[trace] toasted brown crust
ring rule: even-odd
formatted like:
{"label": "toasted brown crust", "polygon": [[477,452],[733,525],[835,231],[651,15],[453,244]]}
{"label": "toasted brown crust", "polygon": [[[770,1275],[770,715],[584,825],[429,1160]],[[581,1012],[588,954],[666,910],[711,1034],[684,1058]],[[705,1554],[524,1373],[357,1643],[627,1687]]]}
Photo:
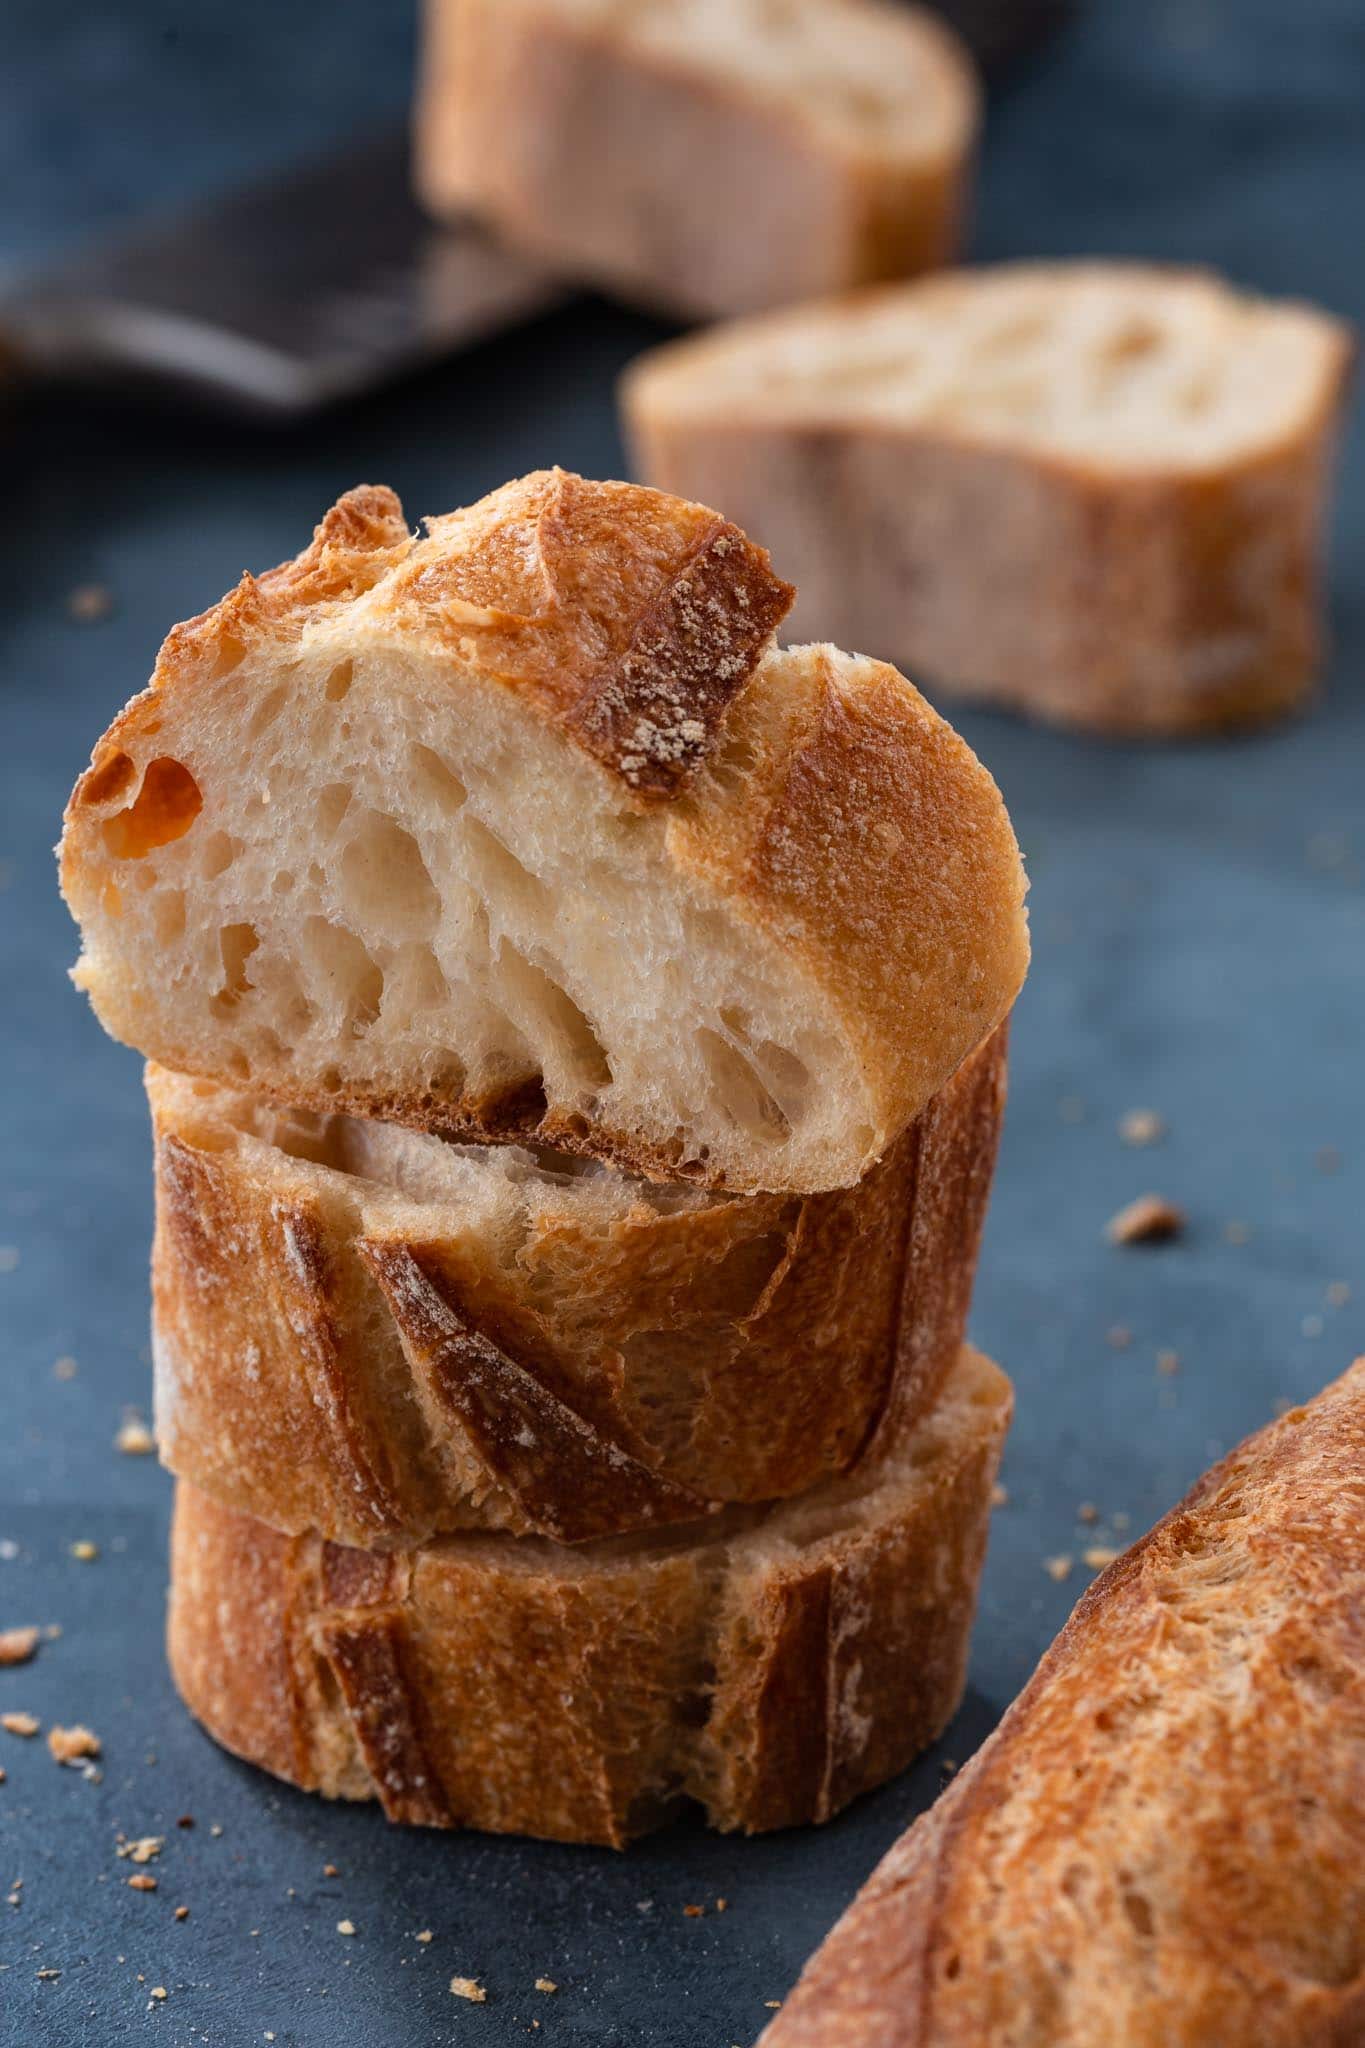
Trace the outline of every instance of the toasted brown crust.
{"label": "toasted brown crust", "polygon": [[[521,1138],[611,1160],[633,1172],[720,1187],[806,1191],[850,1183],[881,1157],[970,1051],[1006,1016],[1028,966],[1023,867],[997,788],[970,751],[894,669],[820,648],[764,652],[791,594],[763,555],[714,512],[628,485],[592,483],[555,471],[526,478],[411,540],[391,492],[365,486],[333,508],[298,561],[241,584],[222,604],[167,636],[151,685],[111,725],[69,802],[61,855],[62,886],[86,939],[78,974],[109,1030],[173,1069],[232,1082],[248,1063],[235,1034],[251,1034],[250,1085],[259,1094],[319,1111],[342,1111],[489,1143]],[[851,1052],[849,1087],[866,1091],[839,1130],[799,1164],[776,1145],[727,1155],[676,1119],[613,1112],[611,1090],[586,1114],[525,1075],[475,1084],[461,1073],[391,1081],[348,1040],[304,1067],[248,997],[224,1015],[155,988],[121,913],[128,888],[155,880],[132,856],[164,847],[185,856],[234,820],[214,813],[216,690],[239,702],[245,662],[274,689],[304,640],[338,659],[400,656],[458,711],[463,693],[504,695],[590,756],[591,799],[658,832],[681,898],[752,928],[757,957],[789,963],[794,985]],[[194,910],[198,875],[176,873],[177,902]]]}
{"label": "toasted brown crust", "polygon": [[1341,2048],[1365,2038],[1365,1359],[1305,1408],[1294,1410],[1237,1449],[1091,1588],[998,1730],[935,1807],[893,1849],[814,1960],[763,2041],[776,2048],[1070,2048]]}
{"label": "toasted brown crust", "polygon": [[623,1198],[609,1231],[571,1179],[556,1193],[510,1264],[477,1209],[395,1197],[355,1173],[309,1163],[242,1134],[253,1113],[239,1099],[150,1069],[159,1220],[153,1256],[159,1443],[170,1469],[226,1503],[294,1534],[314,1528],[347,1545],[405,1548],[446,1530],[483,1525],[573,1542],[700,1517],[720,1502],[790,1496],[899,1447],[934,1400],[963,1338],[1004,1104],[1007,1036],[1003,1028],[970,1058],[881,1164],[857,1188],[814,1197],[694,1198],[677,1208]]}
{"label": "toasted brown crust", "polygon": [[732,1512],[695,1541],[613,1542],[571,1552],[531,1539],[469,1535],[384,1559],[277,1533],[180,1482],[173,1539],[169,1644],[174,1678],[189,1707],[225,1746],[300,1786],[338,1797],[378,1797],[390,1819],[621,1845],[696,1799],[714,1827],[752,1831],[824,1818],[902,1766],[947,1723],[960,1695],[992,1485],[1010,1405],[1008,1383],[985,1361],[966,1351],[916,1443],[870,1487],[839,1480],[804,1502]]}
{"label": "toasted brown crust", "polygon": [[937,135],[910,146],[875,125],[862,137],[841,137],[812,117],[819,106],[791,103],[715,66],[701,32],[688,58],[634,42],[619,22],[591,24],[557,6],[504,0],[429,0],[415,134],[415,173],[419,194],[436,215],[480,216],[513,245],[645,303],[690,316],[715,317],[917,272],[948,260],[960,237],[977,116],[977,90],[969,57],[946,26],[929,13],[837,0],[848,41],[895,35],[901,61],[876,81],[885,92],[937,101]]}
{"label": "toasted brown crust", "polygon": [[[1244,449],[1210,465],[1107,462],[1046,451],[989,415],[974,433],[935,418],[903,418],[871,397],[850,416],[837,402],[841,355],[818,312],[834,395],[828,406],[795,394],[788,418],[771,404],[745,409],[721,390],[713,408],[676,402],[689,376],[698,395],[727,344],[723,333],[669,345],[631,367],[621,391],[636,470],[657,486],[713,498],[777,553],[800,587],[792,632],[880,650],[933,689],[1106,735],[1158,737],[1257,726],[1303,705],[1321,668],[1324,529],[1332,459],[1354,349],[1344,326],[1303,309],[1324,352],[1318,396],[1290,430],[1265,440],[1258,418],[1248,419]],[[1088,270],[1132,280],[1123,266],[1022,266],[1036,278],[1040,302]],[[766,332],[775,351],[800,330],[801,312],[736,333],[734,346],[749,348]],[[894,290],[848,301],[848,326],[898,301]],[[1150,268],[1153,289],[1180,289],[1181,274]],[[946,301],[956,280],[929,281]]]}

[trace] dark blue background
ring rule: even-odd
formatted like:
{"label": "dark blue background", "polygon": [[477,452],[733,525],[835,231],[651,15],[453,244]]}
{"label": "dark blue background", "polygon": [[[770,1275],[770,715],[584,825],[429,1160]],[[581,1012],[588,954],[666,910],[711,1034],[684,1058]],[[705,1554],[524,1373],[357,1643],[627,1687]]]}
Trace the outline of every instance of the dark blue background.
{"label": "dark blue background", "polygon": [[[292,2044],[511,2043],[539,2019],[546,2043],[712,2048],[748,2042],[862,1875],[938,1782],[935,1758],[825,1830],[748,1843],[679,1828],[622,1857],[506,1841],[397,1835],[372,1812],[332,1810],[281,1790],[215,1751],[175,1705],[160,1652],[168,1480],[110,1447],[124,1404],[147,1405],[148,1156],[137,1059],[107,1042],[63,977],[76,949],[49,859],[67,789],[108,717],[145,678],[165,626],[213,601],[240,573],[292,554],[331,498],[359,478],[393,482],[413,515],[450,508],[529,466],[619,470],[611,379],[656,328],[592,301],[550,322],[306,435],[275,441],[73,404],[10,417],[1,428],[0,685],[3,719],[0,1241],[19,1254],[0,1280],[4,1386],[0,1486],[0,1623],[61,1623],[35,1665],[0,1672],[0,1706],[93,1725],[106,1742],[103,1783],[58,1770],[41,1746],[0,1733],[0,1878],[23,1877],[22,1907],[0,1906],[0,2039],[18,2042]],[[977,1295],[975,1333],[1014,1375],[1021,1397],[978,1626],[968,1706],[940,1752],[962,1759],[1019,1686],[1085,1580],[1053,1584],[1040,1560],[1106,1536],[1075,1524],[1082,1500],[1146,1526],[1225,1445],[1344,1367],[1365,1327],[1361,1015],[1365,994],[1365,469],[1356,432],[1344,468],[1332,594],[1337,648],[1323,705],[1306,721],[1252,742],[1143,751],[1088,744],[979,714],[960,721],[1002,782],[1030,860],[1037,963],[1018,1012],[1011,1117]],[[1241,281],[1365,318],[1365,11],[1353,0],[1097,0],[1081,27],[996,95],[982,169],[976,255],[1126,252],[1222,265]],[[399,111],[407,91],[411,27],[402,8],[253,0],[219,8],[8,2],[0,83],[0,260],[33,258]],[[1188,1238],[1158,1251],[1115,1251],[1101,1237],[1111,1210],[1153,1185],[1189,1208]],[[128,1891],[115,1830],[168,1834],[156,1895]],[[1120,1144],[1115,1121],[1138,1104],[1164,1113],[1170,1136],[1147,1153]],[[65,595],[90,580],[108,585],[117,608],[104,624],[72,624]],[[453,1972],[486,1982],[482,2008],[449,1998]],[[720,1894],[730,1910],[695,1921],[680,1909]],[[67,1555],[82,1536],[101,1545],[95,1564]]]}

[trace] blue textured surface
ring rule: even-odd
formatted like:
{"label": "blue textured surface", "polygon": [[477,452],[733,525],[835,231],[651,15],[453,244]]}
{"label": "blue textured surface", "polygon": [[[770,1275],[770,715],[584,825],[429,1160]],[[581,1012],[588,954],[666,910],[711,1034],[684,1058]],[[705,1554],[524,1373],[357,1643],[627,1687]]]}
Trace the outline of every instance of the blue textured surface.
{"label": "blue textured surface", "polygon": [[[0,1671],[0,1706],[91,1724],[107,1746],[102,1784],[56,1769],[41,1746],[0,1733],[0,1878],[23,1877],[21,1907],[0,1906],[0,2039],[17,2043],[253,2043],[270,2028],[283,2048],[521,2040],[536,2019],[546,2043],[712,2048],[748,2041],[872,1862],[938,1783],[935,1758],[823,1831],[744,1844],[681,1827],[622,1857],[493,1840],[410,1836],[287,1793],[216,1752],[175,1706],[160,1649],[168,1480],[110,1447],[124,1403],[147,1407],[148,1156],[137,1060],[106,1041],[63,977],[75,950],[48,854],[67,789],[108,717],[145,677],[164,627],[213,601],[240,573],[292,554],[335,492],[361,478],[391,480],[414,513],[442,509],[552,459],[599,474],[620,468],[610,395],[613,372],[658,330],[627,314],[588,304],[307,436],[270,442],[80,407],[18,418],[6,440],[0,603],[3,726],[0,1242],[19,1254],[0,1274],[0,1540],[0,1626],[32,1620],[64,1628],[32,1666]],[[1040,1560],[1106,1537],[1075,1523],[1082,1500],[1146,1526],[1227,1443],[1344,1367],[1365,1329],[1365,1120],[1359,1051],[1365,982],[1365,462],[1357,430],[1344,465],[1332,598],[1338,649],[1323,706],[1304,722],[1251,742],[1150,751],[1092,745],[979,714],[960,721],[1002,782],[1031,862],[1037,961],[1017,1019],[1011,1116],[978,1290],[975,1333],[1015,1376],[1021,1398],[983,1598],[968,1706],[939,1753],[962,1759],[1027,1675],[1085,1578],[1054,1585]],[[1365,324],[1365,17],[1356,0],[1108,0],[995,106],[981,182],[977,254],[1120,251],[1216,262],[1253,286],[1307,293]],[[287,157],[403,104],[410,37],[404,10],[307,4],[167,10],[26,2],[7,9],[0,93],[0,259],[50,252],[129,213]],[[1192,1227],[1177,1246],[1121,1253],[1102,1242],[1104,1218],[1150,1186],[1184,1204]],[[115,1830],[168,1835],[155,1895],[129,1891]],[[1138,1104],[1163,1112],[1170,1135],[1145,1153],[1120,1144],[1115,1121]],[[65,594],[89,580],[109,585],[117,609],[97,626],[69,622]],[[486,2006],[451,2000],[452,1973],[481,1977]],[[720,1895],[729,1911],[688,1920],[681,1907]],[[101,1546],[90,1565],[67,1555],[82,1536]]]}

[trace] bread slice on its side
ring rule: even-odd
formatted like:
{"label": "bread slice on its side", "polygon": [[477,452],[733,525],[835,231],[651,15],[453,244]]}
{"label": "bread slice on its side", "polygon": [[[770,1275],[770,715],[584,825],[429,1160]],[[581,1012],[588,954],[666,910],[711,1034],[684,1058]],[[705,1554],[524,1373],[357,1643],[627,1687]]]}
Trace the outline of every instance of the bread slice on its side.
{"label": "bread slice on its side", "polygon": [[559,267],[664,309],[704,318],[737,313],[919,271],[949,259],[958,238],[978,117],[978,92],[967,51],[933,14],[879,0],[641,0],[626,9],[609,0],[429,0],[414,146],[418,195],[437,216],[481,216],[504,238]]}
{"label": "bread slice on its side", "polygon": [[696,1800],[717,1829],[754,1831],[825,1819],[900,1769],[947,1724],[961,1694],[993,1480],[1012,1401],[1008,1382],[986,1359],[964,1349],[933,1412],[874,1481],[841,1480],[772,1509],[732,1509],[699,1537],[617,1539],[573,1550],[538,1540],[471,1534],[385,1557],[280,1534],[179,1482],[173,1540],[169,1645],[173,1676],[187,1705],[223,1745],[293,1783],[338,1798],[379,1798],[390,1820],[621,1845]]}
{"label": "bread slice on its side", "polygon": [[628,1178],[595,1163],[513,1147],[467,1148],[379,1123],[277,1108],[151,1068],[158,1220],[153,1262],[157,1435],[164,1463],[215,1498],[283,1530],[368,1548],[409,1548],[447,1530],[484,1526],[571,1542],[697,1519],[721,1503],[795,1495],[899,1443],[933,1401],[963,1339],[1005,1098],[1004,1026],[961,1069],[873,1170],[852,1189],[813,1196],[736,1197]]}
{"label": "bread slice on its side", "polygon": [[885,1858],[762,2039],[771,2048],[1233,2048],[1336,2048],[1365,2040],[1365,1359],[1305,1408],[1294,1409],[1231,1454],[1090,1589],[1002,1725],[934,1807]]}
{"label": "bread slice on its side", "polygon": [[71,798],[62,848],[62,887],[83,931],[78,977],[107,1028],[164,1066],[315,1110],[336,1110],[484,1140],[522,1138],[709,1185],[804,1192],[851,1184],[879,1158],[1010,1007],[1028,961],[1020,857],[997,787],[965,745],[894,670],[821,647],[774,652],[771,636],[791,597],[761,552],[714,512],[648,491],[549,472],[516,483],[412,539],[391,492],[364,488],[334,507],[306,552],[168,636],[150,687],[115,720]]}
{"label": "bread slice on its side", "polygon": [[1258,723],[1300,704],[1320,667],[1322,530],[1330,464],[1352,346],[1344,326],[1315,309],[1251,298],[1204,274],[1129,264],[1078,263],[987,267],[750,322],[663,347],[627,372],[622,402],[637,469],[652,484],[721,501],[799,583],[794,629],[882,653],[946,692],[991,699],[1061,723],[1113,734],[1172,734]]}

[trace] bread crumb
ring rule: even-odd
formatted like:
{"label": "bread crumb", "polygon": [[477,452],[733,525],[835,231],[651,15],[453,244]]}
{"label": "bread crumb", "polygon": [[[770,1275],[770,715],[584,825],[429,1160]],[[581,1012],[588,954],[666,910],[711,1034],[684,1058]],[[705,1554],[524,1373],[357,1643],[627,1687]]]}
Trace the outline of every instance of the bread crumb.
{"label": "bread crumb", "polygon": [[1120,1137],[1124,1143],[1137,1147],[1143,1147],[1159,1141],[1166,1134],[1166,1124],[1158,1112],[1150,1109],[1131,1109],[1120,1120],[1118,1128]]}
{"label": "bread crumb", "polygon": [[7,1774],[4,1768],[0,1766],[0,1786],[7,1782]]}
{"label": "bread crumb", "polygon": [[337,1878],[340,1874],[338,1867],[330,1863],[326,1863],[323,1868],[323,1876],[326,1878]]}
{"label": "bread crumb", "polygon": [[777,1999],[770,1999],[763,2002],[766,2009],[773,2010],[777,2010],[781,2009],[782,2001]]}
{"label": "bread crumb", "polygon": [[417,1933],[415,1938],[420,1944],[427,1945],[431,1943],[433,1939],[433,1932],[428,1928]]}
{"label": "bread crumb", "polygon": [[455,1975],[450,1981],[450,1994],[470,2002],[481,2003],[486,2002],[487,1996],[486,1990],[474,1979]]}
{"label": "bread crumb", "polygon": [[165,2001],[168,1996],[167,1989],[163,1986],[152,1987],[150,1994],[150,1999],[157,2001]]}
{"label": "bread crumb", "polygon": [[40,1637],[39,1629],[34,1626],[23,1626],[0,1631],[0,1666],[10,1666],[27,1662],[35,1655]]}
{"label": "bread crumb", "polygon": [[53,1726],[48,1734],[47,1741],[50,1754],[59,1764],[72,1765],[83,1759],[100,1756],[102,1746],[99,1738],[88,1728],[80,1724],[69,1727]]}
{"label": "bread crumb", "polygon": [[39,1981],[54,1981],[60,1978],[62,1972],[54,1967],[39,1968],[36,1972],[36,1976]]}
{"label": "bread crumb", "polygon": [[1180,1361],[1179,1354],[1173,1350],[1163,1349],[1156,1353],[1156,1366],[1159,1373],[1167,1378],[1173,1376],[1180,1370]]}
{"label": "bread crumb", "polygon": [[114,1446],[119,1452],[129,1455],[148,1455],[155,1451],[155,1438],[147,1423],[137,1416],[128,1416],[122,1423],[114,1440]]}
{"label": "bread crumb", "polygon": [[534,1988],[539,1992],[545,1994],[553,1994],[557,1992],[558,1987],[556,1982],[545,1977],[538,1977],[534,1983]]}
{"label": "bread crumb", "polygon": [[1100,1518],[1098,1507],[1088,1501],[1081,1503],[1077,1510],[1077,1520],[1083,1524],[1092,1525],[1098,1522]]}
{"label": "bread crumb", "polygon": [[992,1486],[991,1495],[991,1506],[996,1508],[1003,1507],[1009,1504],[1009,1495],[1007,1489],[1001,1484],[997,1483]]}
{"label": "bread crumb", "polygon": [[350,1919],[341,1919],[336,1924],[336,1931],[343,1936],[353,1936],[357,1933],[355,1926]]}
{"label": "bread crumb", "polygon": [[97,623],[105,619],[112,613],[114,606],[113,596],[107,586],[96,582],[75,586],[67,595],[66,608],[69,617],[75,622],[85,624]]}
{"label": "bread crumb", "polygon": [[155,1892],[158,1888],[158,1879],[150,1873],[135,1873],[127,1878],[126,1883],[129,1888],[142,1892]]}
{"label": "bread crumb", "polygon": [[0,1726],[10,1733],[22,1737],[33,1737],[40,1731],[41,1723],[38,1718],[25,1711],[8,1711],[0,1715]]}
{"label": "bread crumb", "polygon": [[1150,1193],[1139,1197],[1111,1218],[1106,1227],[1106,1234],[1110,1242],[1121,1245],[1167,1241],[1179,1236],[1184,1230],[1186,1218],[1178,1207],[1162,1196]]}
{"label": "bread crumb", "polygon": [[685,1904],[682,1909],[683,1915],[690,1918],[699,1918],[704,1916],[705,1908],[697,1904]]}
{"label": "bread crumb", "polygon": [[1351,1290],[1349,1284],[1343,1281],[1333,1281],[1326,1287],[1326,1300],[1331,1307],[1341,1307],[1346,1305],[1351,1297]]}
{"label": "bread crumb", "polygon": [[1102,1570],[1114,1562],[1122,1554],[1117,1549],[1104,1545],[1095,1545],[1084,1549],[1083,1558],[1086,1565],[1093,1570]]}
{"label": "bread crumb", "polygon": [[216,1838],[220,1838],[224,1832],[221,1824],[211,1824],[209,1832],[211,1837]]}
{"label": "bread crumb", "polygon": [[53,1366],[53,1376],[60,1381],[70,1381],[77,1376],[78,1369],[77,1362],[72,1356],[62,1356],[57,1359]]}
{"label": "bread crumb", "polygon": [[80,1539],[70,1544],[69,1553],[74,1560],[85,1562],[97,1560],[99,1554],[98,1547],[94,1542],[87,1539]]}
{"label": "bread crumb", "polygon": [[1243,1221],[1235,1219],[1226,1223],[1223,1230],[1224,1239],[1228,1244],[1238,1246],[1244,1245],[1249,1241],[1251,1233],[1249,1225]]}
{"label": "bread crumb", "polygon": [[157,1857],[164,1846],[164,1837],[149,1836],[122,1842],[117,1846],[116,1853],[119,1858],[131,1860],[136,1864],[143,1865]]}
{"label": "bread crumb", "polygon": [[1116,1324],[1109,1328],[1106,1340],[1111,1348],[1119,1350],[1127,1349],[1131,1345],[1132,1339],[1132,1332],[1128,1327]]}
{"label": "bread crumb", "polygon": [[724,1897],[717,1897],[715,1901],[715,1912],[722,1913],[728,1910],[728,1899]]}
{"label": "bread crumb", "polygon": [[187,1905],[181,1904],[174,1909],[174,1919],[178,1922],[182,1922],[188,1918],[190,1909]]}
{"label": "bread crumb", "polygon": [[1057,1555],[1043,1559],[1043,1568],[1056,1583],[1063,1583],[1072,1571],[1073,1559],[1068,1555]]}

